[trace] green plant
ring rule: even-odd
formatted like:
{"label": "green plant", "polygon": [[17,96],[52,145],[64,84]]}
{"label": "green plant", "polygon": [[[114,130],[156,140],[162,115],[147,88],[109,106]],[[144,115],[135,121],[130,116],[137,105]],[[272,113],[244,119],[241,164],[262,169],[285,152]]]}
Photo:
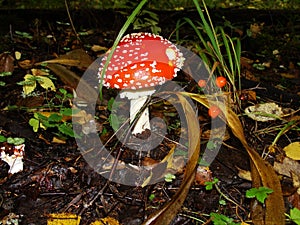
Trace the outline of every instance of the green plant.
{"label": "green plant", "polygon": [[[176,38],[179,43],[180,39],[180,28],[186,24],[189,24],[194,31],[195,31],[196,35],[200,42],[193,43],[199,55],[206,65],[208,70],[210,71],[210,75],[209,80],[213,76],[214,72],[216,77],[226,77],[229,83],[228,91],[232,92],[234,96],[233,98],[236,103],[240,104],[240,101],[238,97],[238,92],[241,88],[240,75],[240,67],[241,45],[240,39],[237,37],[231,37],[225,33],[223,26],[218,26],[214,27],[204,0],[202,1],[206,17],[203,12],[197,0],[193,0],[199,15],[202,21],[193,21],[189,18],[186,17],[177,21]],[[236,80],[238,83],[238,87],[236,87]]]}
{"label": "green plant", "polygon": [[153,201],[155,197],[155,194],[153,193],[151,193],[148,198],[150,201]]}
{"label": "green plant", "polygon": [[219,179],[218,178],[214,178],[213,181],[211,181],[205,182],[205,189],[208,190],[212,190],[215,184],[216,185],[219,181]]}
{"label": "green plant", "polygon": [[4,137],[6,136],[0,135],[0,142],[6,142],[10,144],[17,145],[15,146],[23,144],[25,142],[25,138],[15,137],[16,138],[10,137],[6,137],[8,138]]}
{"label": "green plant", "polygon": [[237,225],[241,223],[235,223],[232,218],[230,218],[224,215],[215,213],[210,213],[210,215],[214,225]]}
{"label": "green plant", "polygon": [[295,223],[295,224],[300,225],[300,210],[297,208],[294,208],[290,209],[290,214],[285,214],[289,219]]}
{"label": "green plant", "polygon": [[49,74],[47,70],[42,70],[32,69],[32,74],[26,74],[24,77],[24,81],[19,82],[16,84],[23,86],[23,92],[24,96],[28,96],[36,89],[37,85],[37,82],[43,89],[47,90],[49,89],[54,91],[55,90],[55,86],[51,79],[48,76]]}
{"label": "green plant", "polygon": [[34,117],[29,120],[29,125],[32,126],[34,132],[37,132],[39,128],[41,128],[45,130],[49,128],[55,128],[59,130],[58,136],[63,137],[63,135],[65,135],[71,137],[79,137],[78,135],[74,133],[71,122],[68,122],[66,118],[70,117],[72,114],[72,109],[68,108],[63,108],[57,113],[50,113],[46,115],[39,112],[35,112],[33,116]]}
{"label": "green plant", "polygon": [[[12,75],[12,72],[1,72],[0,75],[0,77],[8,76]],[[0,81],[0,86],[5,86],[6,83],[4,81]]]}
{"label": "green plant", "polygon": [[269,188],[265,187],[261,187],[257,188],[252,188],[246,191],[246,197],[249,198],[255,198],[260,202],[263,204],[268,195],[269,194],[273,193],[273,190]]}
{"label": "green plant", "polygon": [[166,174],[165,175],[165,181],[168,182],[172,182],[176,177],[174,174],[168,173]]}
{"label": "green plant", "polygon": [[133,29],[135,30],[144,29],[148,29],[150,28],[152,33],[157,34],[161,32],[161,28],[158,26],[159,20],[159,18],[157,14],[151,11],[147,10],[142,10],[138,17],[137,17],[133,23]]}

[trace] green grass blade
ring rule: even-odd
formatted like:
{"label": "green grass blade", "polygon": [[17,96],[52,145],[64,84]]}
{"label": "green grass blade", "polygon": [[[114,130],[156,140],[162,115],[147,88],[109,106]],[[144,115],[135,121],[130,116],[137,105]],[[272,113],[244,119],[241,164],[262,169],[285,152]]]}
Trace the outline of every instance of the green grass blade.
{"label": "green grass blade", "polygon": [[124,35],[126,31],[130,25],[134,20],[138,14],[141,10],[143,6],[147,3],[148,0],[142,0],[138,5],[127,19],[123,26],[119,32],[117,37],[116,38],[109,54],[107,57],[107,60],[103,68],[101,75],[101,80],[99,89],[100,99],[102,99],[102,92],[104,75],[108,66],[109,63],[116,48],[121,39]]}

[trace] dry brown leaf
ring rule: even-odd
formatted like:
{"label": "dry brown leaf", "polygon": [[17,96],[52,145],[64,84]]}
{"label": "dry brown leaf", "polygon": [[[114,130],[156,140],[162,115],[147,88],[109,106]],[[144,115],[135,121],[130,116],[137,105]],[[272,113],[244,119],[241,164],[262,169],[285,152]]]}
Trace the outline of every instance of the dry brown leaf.
{"label": "dry brown leaf", "polygon": [[[88,102],[94,102],[94,100],[98,98],[98,94],[96,90],[92,86],[87,83],[76,74],[64,66],[57,64],[48,64],[47,67],[55,73],[62,81],[64,83],[72,88],[77,90],[76,91],[77,97],[78,97],[87,101]],[[98,72],[94,73],[97,74],[97,73]]]}
{"label": "dry brown leaf", "polygon": [[0,73],[3,72],[10,72],[12,73],[14,69],[14,58],[10,55],[7,53],[4,53],[0,54]]}
{"label": "dry brown leaf", "polygon": [[184,110],[187,121],[188,128],[189,150],[189,160],[187,163],[183,181],[178,190],[171,200],[161,209],[150,216],[143,224],[146,225],[157,225],[170,224],[173,219],[177,214],[183,204],[191,186],[194,180],[195,175],[195,171],[198,160],[200,148],[200,141],[199,124],[195,122],[195,118],[194,111],[190,104],[182,94],[178,93],[177,92],[177,96]]}
{"label": "dry brown leaf", "polygon": [[275,171],[276,171],[280,174],[289,177],[291,177],[291,172],[293,172],[297,173],[298,176],[300,176],[300,164],[299,162],[288,157],[286,157],[281,161],[283,162],[274,162],[274,167]]}
{"label": "dry brown leaf", "polygon": [[76,49],[64,55],[62,55],[55,59],[49,60],[44,61],[36,64],[36,65],[45,64],[43,63],[51,64],[56,63],[68,66],[75,66],[79,68],[84,70],[89,67],[89,65],[93,62],[90,56],[82,49]]}
{"label": "dry brown leaf", "polygon": [[[285,210],[283,196],[280,182],[278,177],[273,168],[269,163],[262,159],[258,153],[253,149],[249,146],[245,138],[243,128],[241,123],[237,115],[229,108],[219,102],[218,106],[223,112],[226,117],[225,119],[228,125],[231,129],[233,133],[240,141],[249,154],[251,161],[251,174],[253,186],[257,188],[261,186],[264,186],[272,189],[274,192],[267,197],[265,204],[265,208],[258,204],[252,213],[252,219],[254,224],[283,225],[285,224],[285,215],[284,217]],[[187,93],[182,93],[199,102],[208,108],[209,104],[205,97],[197,94]]]}

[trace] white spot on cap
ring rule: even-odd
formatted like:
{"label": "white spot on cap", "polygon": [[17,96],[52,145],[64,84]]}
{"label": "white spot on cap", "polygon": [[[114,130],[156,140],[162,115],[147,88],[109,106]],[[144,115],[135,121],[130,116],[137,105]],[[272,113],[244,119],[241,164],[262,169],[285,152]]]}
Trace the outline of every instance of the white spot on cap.
{"label": "white spot on cap", "polygon": [[145,54],[141,54],[140,53],[141,57],[145,57],[149,55],[149,53],[147,52],[143,53]]}
{"label": "white spot on cap", "polygon": [[165,54],[166,52],[166,54],[170,61],[171,60],[175,60],[176,58],[176,54],[175,50],[171,48],[167,48]]}
{"label": "white spot on cap", "polygon": [[141,77],[141,80],[147,80],[149,76],[145,75]]}
{"label": "white spot on cap", "polygon": [[125,74],[124,77],[126,78],[130,78],[132,76],[129,74]]}
{"label": "white spot on cap", "polygon": [[155,60],[149,65],[153,68],[155,68],[157,64],[157,62]]}
{"label": "white spot on cap", "polygon": [[127,50],[123,50],[122,53],[125,54],[127,53]]}
{"label": "white spot on cap", "polygon": [[158,69],[154,68],[152,69],[152,73],[158,73],[162,71],[160,70],[156,70]]}
{"label": "white spot on cap", "polygon": [[118,83],[122,83],[123,81],[123,80],[119,78],[118,80],[117,78],[117,81]]}
{"label": "white spot on cap", "polygon": [[134,65],[129,68],[131,69],[136,69],[137,68],[137,64],[134,64]]}
{"label": "white spot on cap", "polygon": [[114,88],[119,89],[121,87],[117,84],[114,84]]}

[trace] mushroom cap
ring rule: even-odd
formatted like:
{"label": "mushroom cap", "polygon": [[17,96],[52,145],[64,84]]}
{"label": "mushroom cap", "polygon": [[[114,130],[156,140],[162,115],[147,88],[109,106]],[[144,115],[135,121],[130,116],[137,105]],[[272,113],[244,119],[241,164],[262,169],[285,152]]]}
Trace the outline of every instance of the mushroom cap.
{"label": "mushroom cap", "polygon": [[[176,76],[177,72],[182,68],[184,60],[183,55],[175,45],[161,36],[149,33],[131,33],[122,38],[114,52],[103,77],[103,86],[108,88],[125,89],[138,89],[152,87],[162,84]],[[103,69],[107,59],[109,52],[107,52],[101,62],[98,74],[101,79]]]}

